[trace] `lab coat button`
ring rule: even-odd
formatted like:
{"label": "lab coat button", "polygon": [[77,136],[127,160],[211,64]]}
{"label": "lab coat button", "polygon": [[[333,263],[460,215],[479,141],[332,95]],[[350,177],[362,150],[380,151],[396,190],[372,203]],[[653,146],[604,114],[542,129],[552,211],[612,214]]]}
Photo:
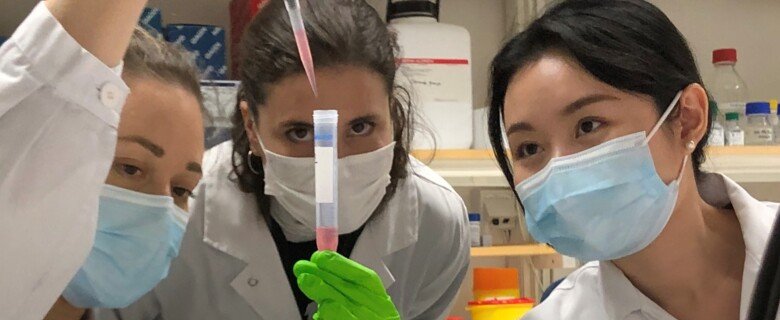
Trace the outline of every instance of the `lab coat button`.
{"label": "lab coat button", "polygon": [[250,277],[247,282],[250,287],[254,287],[258,285],[259,281],[258,279],[251,277]]}
{"label": "lab coat button", "polygon": [[100,102],[106,107],[110,108],[115,109],[119,107],[119,99],[121,95],[120,88],[115,84],[109,82],[103,85],[100,89]]}

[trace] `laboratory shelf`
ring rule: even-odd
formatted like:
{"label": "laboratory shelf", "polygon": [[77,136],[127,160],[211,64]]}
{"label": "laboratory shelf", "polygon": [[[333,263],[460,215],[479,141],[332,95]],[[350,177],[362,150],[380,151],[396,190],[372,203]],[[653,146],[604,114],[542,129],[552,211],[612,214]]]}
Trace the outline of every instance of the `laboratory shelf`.
{"label": "laboratory shelf", "polygon": [[[507,187],[508,185],[495,160],[491,150],[418,150],[411,153],[417,158],[426,163],[454,187]],[[780,146],[746,146],[742,147],[711,147],[707,149],[707,160],[702,167],[706,171],[722,173],[740,183],[780,183]]]}
{"label": "laboratory shelf", "polygon": [[544,244],[530,244],[526,245],[495,246],[487,247],[471,247],[471,258],[500,257],[521,257],[534,256],[553,255],[558,253],[554,249]]}

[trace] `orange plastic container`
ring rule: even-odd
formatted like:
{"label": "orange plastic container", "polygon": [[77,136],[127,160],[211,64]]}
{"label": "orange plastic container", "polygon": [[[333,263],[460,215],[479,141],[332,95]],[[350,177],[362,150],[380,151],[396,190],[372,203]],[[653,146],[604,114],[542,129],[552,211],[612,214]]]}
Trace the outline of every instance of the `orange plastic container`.
{"label": "orange plastic container", "polygon": [[473,294],[476,301],[499,299],[505,299],[520,298],[519,283],[519,277],[517,269],[509,268],[474,268]]}
{"label": "orange plastic container", "polygon": [[476,301],[469,302],[467,310],[471,312],[472,318],[474,320],[516,320],[522,317],[534,307],[534,300],[530,299],[492,299],[494,300]]}

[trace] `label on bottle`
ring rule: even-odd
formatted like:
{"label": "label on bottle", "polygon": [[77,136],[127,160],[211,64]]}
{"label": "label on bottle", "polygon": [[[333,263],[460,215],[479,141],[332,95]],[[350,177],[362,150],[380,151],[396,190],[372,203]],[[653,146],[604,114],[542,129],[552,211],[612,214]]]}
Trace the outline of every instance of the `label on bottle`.
{"label": "label on bottle", "polygon": [[731,146],[744,146],[745,142],[744,132],[740,130],[741,131],[730,131],[726,132],[725,139],[726,145]]}
{"label": "label on bottle", "polygon": [[723,128],[719,126],[713,126],[708,140],[708,145],[711,146],[723,146],[725,145]]}
{"label": "label on bottle", "polygon": [[744,115],[745,113],[746,103],[744,102],[718,102],[718,108],[719,114],[724,115],[727,113],[732,112],[736,112],[740,114],[740,115]]}
{"label": "label on bottle", "polygon": [[471,66],[469,60],[463,59],[421,58],[401,58],[397,61],[402,75],[406,76],[422,102],[450,102],[471,104],[472,92],[470,85]]}
{"label": "label on bottle", "polygon": [[748,142],[753,145],[766,145],[774,143],[774,131],[770,128],[752,128],[754,129],[749,129],[748,133],[749,137]]}

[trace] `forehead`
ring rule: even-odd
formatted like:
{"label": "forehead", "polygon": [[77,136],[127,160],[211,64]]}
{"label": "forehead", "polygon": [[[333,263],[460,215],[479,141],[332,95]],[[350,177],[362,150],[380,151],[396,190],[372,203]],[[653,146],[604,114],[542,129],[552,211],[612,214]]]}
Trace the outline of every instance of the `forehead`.
{"label": "forehead", "polygon": [[623,92],[600,81],[588,72],[578,63],[567,55],[557,52],[551,52],[543,55],[537,60],[520,69],[512,78],[509,84],[505,98],[505,117],[507,121],[525,118],[542,112],[562,110],[567,104],[589,94],[600,93],[621,96]]}
{"label": "forehead", "polygon": [[305,74],[292,75],[269,87],[266,103],[259,110],[266,118],[272,118],[276,121],[282,122],[286,120],[311,121],[313,111],[319,109],[334,109],[339,111],[340,117],[360,116],[368,112],[379,114],[389,113],[388,105],[389,97],[384,80],[379,74],[365,68],[346,66],[342,67],[326,68],[316,70],[316,78],[319,95],[315,98]]}
{"label": "forehead", "polygon": [[203,145],[203,130],[202,117],[199,104],[194,95],[179,86],[153,79],[127,79],[131,92],[122,111],[118,132],[118,136],[141,136],[161,146],[166,150],[166,154],[173,153],[182,153],[191,158],[200,159],[197,153],[202,153]]}

